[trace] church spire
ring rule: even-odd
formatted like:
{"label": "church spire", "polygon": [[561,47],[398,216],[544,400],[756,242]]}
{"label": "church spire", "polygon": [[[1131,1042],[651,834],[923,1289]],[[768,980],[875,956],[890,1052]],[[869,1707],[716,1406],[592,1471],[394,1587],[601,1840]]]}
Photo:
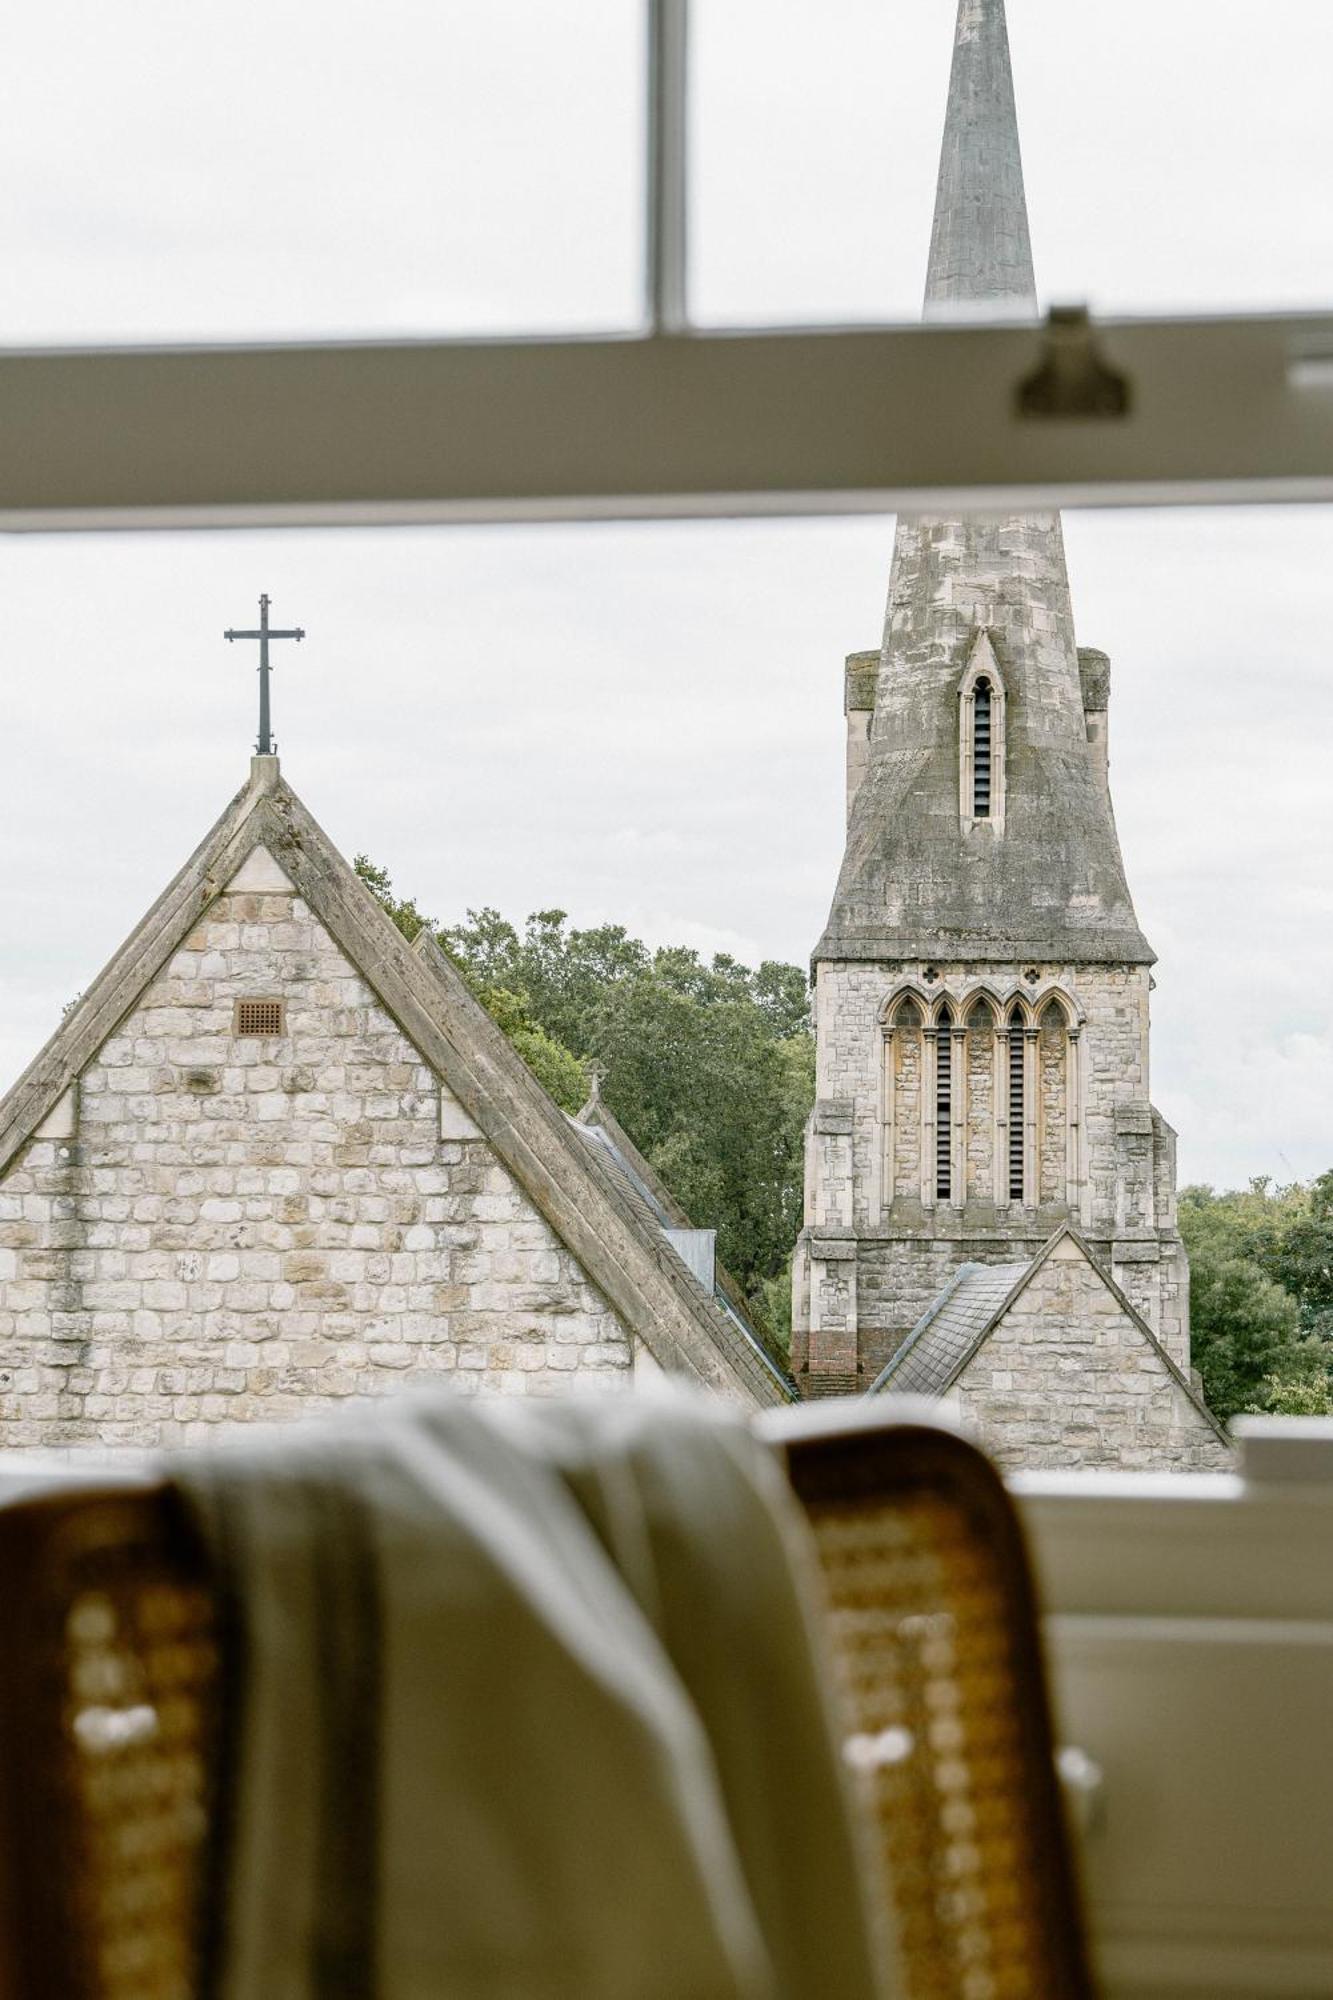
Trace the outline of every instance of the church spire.
{"label": "church spire", "polygon": [[1036,315],[1036,294],[1004,0],[960,0],[938,183],[925,298],[926,320],[973,315],[983,307],[987,316],[1023,318]]}
{"label": "church spire", "polygon": [[[1060,520],[1054,513],[988,519],[900,517],[897,526],[883,644],[866,747],[837,890],[816,959],[1146,963],[1153,957],[1134,916],[1107,792],[1091,755]],[[1035,317],[1035,287],[1003,0],[960,0],[927,283],[926,316]],[[984,680],[980,724],[973,691]]]}

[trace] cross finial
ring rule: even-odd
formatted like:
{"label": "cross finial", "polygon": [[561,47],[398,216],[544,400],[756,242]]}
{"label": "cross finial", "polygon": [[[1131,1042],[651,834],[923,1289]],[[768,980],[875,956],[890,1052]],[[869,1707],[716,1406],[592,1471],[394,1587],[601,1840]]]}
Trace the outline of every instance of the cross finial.
{"label": "cross finial", "polygon": [[302,628],[275,629],[269,626],[269,596],[265,593],[260,596],[260,626],[251,630],[228,629],[224,635],[227,641],[258,639],[260,646],[260,658],[258,670],[260,678],[259,733],[256,749],[260,756],[271,756],[276,748],[270,732],[269,641],[277,639],[303,640],[305,633]]}
{"label": "cross finial", "polygon": [[595,1058],[586,1065],[586,1073],[590,1093],[588,1102],[590,1106],[600,1104],[601,1083],[605,1080],[607,1072],[600,1060]]}

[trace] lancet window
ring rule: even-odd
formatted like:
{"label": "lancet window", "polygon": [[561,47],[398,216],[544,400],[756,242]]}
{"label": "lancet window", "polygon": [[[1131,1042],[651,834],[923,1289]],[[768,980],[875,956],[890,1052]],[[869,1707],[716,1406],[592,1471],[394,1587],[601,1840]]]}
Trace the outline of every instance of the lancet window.
{"label": "lancet window", "polygon": [[1007,1038],[1008,1107],[1007,1112],[1007,1185],[1009,1202],[1021,1204],[1025,1200],[1026,1182],[1025,1166],[1027,1111],[1026,1068],[1026,1027],[1021,1010],[1015,1007],[1009,1016]]}
{"label": "lancet window", "polygon": [[966,1201],[993,1201],[995,1190],[994,1152],[996,1107],[995,1057],[996,1053],[996,1018],[991,1002],[983,996],[974,1000],[966,1015],[967,1034],[961,1046],[966,1058],[966,1097],[962,1108],[964,1130],[963,1163]]}
{"label": "lancet window", "polygon": [[952,1014],[946,1003],[939,1011],[935,1044],[936,1068],[935,1114],[935,1188],[937,1200],[948,1202],[952,1197],[952,1125],[954,1096]]}
{"label": "lancet window", "polygon": [[994,650],[987,631],[980,631],[977,636],[959,691],[960,811],[964,826],[989,825],[997,835],[1003,832],[1005,801],[1005,689]]}
{"label": "lancet window", "polygon": [[975,990],[947,997],[900,991],[889,996],[881,1013],[884,1050],[881,1093],[882,1147],[876,1172],[878,1199],[887,1209],[900,1202],[967,1208],[977,1203],[1015,1210],[1077,1205],[1080,1152],[1078,1015],[1068,996],[1047,989],[1032,997]]}
{"label": "lancet window", "polygon": [[979,819],[989,818],[991,806],[992,750],[992,697],[990,682],[982,677],[976,683],[973,695],[973,817]]}

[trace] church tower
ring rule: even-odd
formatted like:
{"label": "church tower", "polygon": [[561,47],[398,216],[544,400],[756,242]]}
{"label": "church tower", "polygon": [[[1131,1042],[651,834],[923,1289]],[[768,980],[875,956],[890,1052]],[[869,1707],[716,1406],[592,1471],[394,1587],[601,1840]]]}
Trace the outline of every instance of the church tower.
{"label": "church tower", "polygon": [[[1174,1134],[1149,1102],[1150,951],[1127,888],[1107,781],[1108,658],[1076,643],[1059,516],[899,518],[882,648],[846,662],[848,837],[828,923],[814,953],[818,1098],[807,1132],[805,1222],[794,1264],[793,1367],[807,1395],[867,1388],[964,1266],[1026,1264],[1068,1226],[1188,1376],[1188,1268],[1176,1224]],[[1035,287],[1003,0],[960,0],[926,291],[925,318],[1036,318]]]}

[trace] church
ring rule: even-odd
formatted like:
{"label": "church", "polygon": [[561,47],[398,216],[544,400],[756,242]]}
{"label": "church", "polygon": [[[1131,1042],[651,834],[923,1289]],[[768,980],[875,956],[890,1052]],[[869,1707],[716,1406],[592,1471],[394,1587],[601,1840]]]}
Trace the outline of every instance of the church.
{"label": "church", "polygon": [[232,1422],[285,1418],[385,1388],[445,1379],[462,1392],[550,1393],[576,1382],[614,1386],[665,1369],[754,1408],[791,1400],[786,1378],[714,1281],[708,1242],[659,1211],[594,1102],[577,1121],[557,1108],[427,934],[409,946],[283,778],[275,754],[257,755],[241,792],[0,1105],[0,1446],[142,1447],[202,1440]]}
{"label": "church", "polygon": [[[898,520],[883,645],[845,663],[847,844],[826,928],[812,959],[818,1095],[807,1129],[804,1226],[794,1252],[790,1372],[751,1324],[711,1249],[595,1095],[577,1120],[557,1109],[428,934],[409,947],[282,775],[268,736],[267,642],[267,599],[261,639],[261,733],[246,785],[0,1106],[0,1445],[138,1447],[198,1440],[233,1422],[283,1417],[388,1386],[446,1377],[463,1390],[528,1394],[670,1370],[755,1408],[805,1397],[911,1393],[946,1399],[1007,1465],[1205,1469],[1229,1464],[1229,1449],[1189,1370],[1188,1266],[1176,1224],[1174,1135],[1149,1098],[1151,963],[1125,878],[1107,780],[1108,659],[1077,644],[1058,516]],[[928,272],[927,318],[1036,317],[1035,290],[1003,0],[961,0]]]}
{"label": "church", "polygon": [[[1109,659],[1077,642],[1058,515],[899,519],[881,649],[850,655],[845,668],[847,823],[845,852],[826,928],[814,952],[818,1098],[807,1129],[805,1219],[793,1270],[793,1367],[804,1395],[908,1391],[950,1397],[1006,1463],[1201,1468],[1227,1464],[1226,1442],[1189,1374],[1188,1265],[1176,1223],[1174,1134],[1149,1099],[1149,1004],[1154,956],[1138,925],[1123,867],[1108,781]],[[1036,319],[1037,301],[1003,0],[961,0],[925,290],[927,320]]]}

